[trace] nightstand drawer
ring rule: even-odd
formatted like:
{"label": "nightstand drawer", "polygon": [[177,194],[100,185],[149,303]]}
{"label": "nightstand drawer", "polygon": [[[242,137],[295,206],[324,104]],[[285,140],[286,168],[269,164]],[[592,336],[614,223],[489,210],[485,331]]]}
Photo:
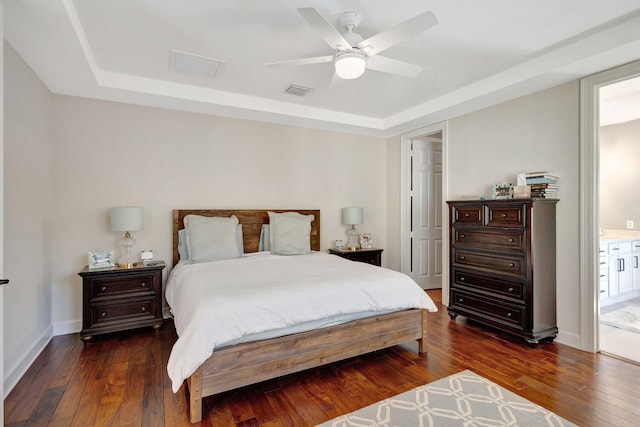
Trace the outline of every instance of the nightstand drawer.
{"label": "nightstand drawer", "polygon": [[127,321],[144,319],[145,318],[154,318],[155,305],[155,299],[147,299],[138,301],[129,301],[125,303],[113,304],[96,304],[91,307],[92,317],[92,324],[96,325],[107,322]]}
{"label": "nightstand drawer", "polygon": [[149,274],[144,275],[124,276],[116,278],[102,279],[92,279],[92,295],[94,298],[101,297],[115,297],[122,295],[141,292],[142,293],[153,293],[153,275]]}

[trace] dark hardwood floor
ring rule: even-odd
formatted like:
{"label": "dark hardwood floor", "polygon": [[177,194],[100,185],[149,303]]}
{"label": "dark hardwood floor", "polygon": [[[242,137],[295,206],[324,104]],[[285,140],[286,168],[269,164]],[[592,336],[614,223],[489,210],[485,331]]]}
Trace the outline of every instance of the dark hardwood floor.
{"label": "dark hardwood floor", "polygon": [[[467,323],[460,316],[455,323],[450,321],[445,310],[430,315],[428,353],[422,357],[401,347],[397,347],[240,389],[204,399],[204,426],[310,426],[465,369],[469,369],[581,426],[637,426],[640,422],[640,366],[603,355],[582,352],[557,343],[541,344],[531,351],[521,342],[475,324]],[[5,423],[9,426],[190,426],[184,387],[172,394],[165,367],[175,337],[173,325],[169,320],[160,333],[155,334],[151,328],[95,338],[93,342],[82,344],[78,334],[55,337],[5,400]],[[440,291],[429,291],[432,298],[440,305]]]}

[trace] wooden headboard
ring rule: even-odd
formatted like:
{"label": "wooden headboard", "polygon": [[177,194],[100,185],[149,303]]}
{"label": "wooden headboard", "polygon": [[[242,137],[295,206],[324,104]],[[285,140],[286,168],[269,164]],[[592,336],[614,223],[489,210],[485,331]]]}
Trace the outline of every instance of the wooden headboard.
{"label": "wooden headboard", "polygon": [[311,233],[310,238],[311,250],[320,251],[320,210],[278,210],[274,209],[264,210],[195,210],[173,210],[173,265],[176,265],[179,260],[178,247],[178,231],[184,228],[184,216],[191,214],[214,217],[229,217],[234,214],[238,219],[243,229],[244,253],[258,252],[260,233],[263,224],[269,224],[269,219],[268,212],[297,212],[304,215],[309,214],[314,215],[314,219],[311,224]]}

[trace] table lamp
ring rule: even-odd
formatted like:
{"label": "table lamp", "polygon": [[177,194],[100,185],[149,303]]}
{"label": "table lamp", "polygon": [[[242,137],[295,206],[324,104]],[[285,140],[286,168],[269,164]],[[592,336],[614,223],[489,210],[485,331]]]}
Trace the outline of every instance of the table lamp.
{"label": "table lamp", "polygon": [[359,233],[355,226],[363,223],[363,208],[359,207],[348,207],[342,209],[342,223],[345,225],[351,225],[347,232],[348,240],[346,248],[350,250],[355,250],[359,248]]}
{"label": "table lamp", "polygon": [[135,264],[133,257],[133,247],[135,243],[135,239],[131,236],[131,232],[138,231],[143,229],[143,207],[137,206],[128,206],[124,207],[116,207],[111,209],[110,217],[111,219],[111,231],[124,232],[126,233],[119,243],[122,248],[122,257],[118,261],[118,266],[122,268],[132,268]]}

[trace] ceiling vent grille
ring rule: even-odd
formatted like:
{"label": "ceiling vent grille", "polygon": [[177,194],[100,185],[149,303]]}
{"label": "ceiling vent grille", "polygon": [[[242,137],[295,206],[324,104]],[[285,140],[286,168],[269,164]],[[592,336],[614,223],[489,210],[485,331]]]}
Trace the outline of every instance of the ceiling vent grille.
{"label": "ceiling vent grille", "polygon": [[312,88],[294,84],[291,84],[284,92],[291,95],[300,96],[304,96],[309,92],[314,89]]}
{"label": "ceiling vent grille", "polygon": [[224,62],[216,59],[194,54],[174,50],[170,50],[169,69],[171,72],[187,74],[209,79],[213,79],[215,76],[219,68]]}

